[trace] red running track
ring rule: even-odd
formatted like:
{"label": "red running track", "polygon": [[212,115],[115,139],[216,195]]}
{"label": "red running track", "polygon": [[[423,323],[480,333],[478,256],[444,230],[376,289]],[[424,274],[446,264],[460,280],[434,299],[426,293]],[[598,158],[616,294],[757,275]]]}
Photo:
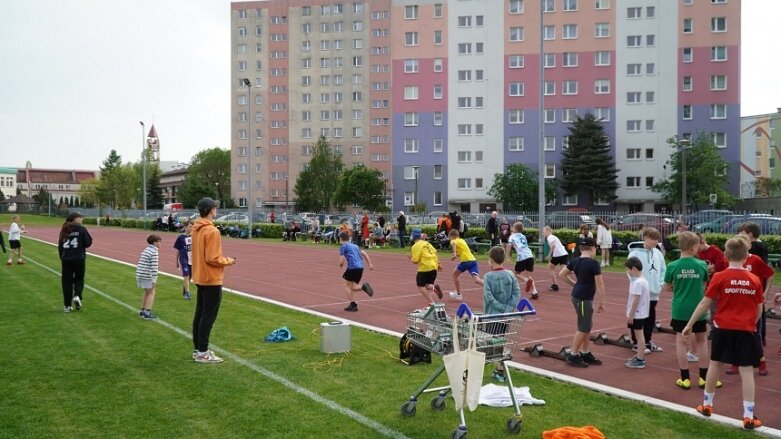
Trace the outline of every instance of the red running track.
{"label": "red running track", "polygon": [[[399,332],[405,331],[407,312],[427,305],[415,286],[416,267],[405,256],[376,250],[369,250],[375,270],[365,272],[364,279],[371,283],[376,293],[372,299],[358,292],[359,312],[345,312],[346,298],[343,290],[337,245],[257,241],[223,238],[223,251],[228,256],[237,257],[237,264],[226,272],[225,287],[350,320]],[[538,263],[535,273],[542,299],[533,302],[538,312],[536,317],[527,320],[515,361],[691,407],[702,403],[702,391],[695,386],[686,392],[674,384],[680,373],[674,357],[675,343],[673,334],[654,333],[653,340],[665,351],[647,355],[647,369],[635,370],[624,368],[624,360],[632,356],[629,349],[606,345],[592,345],[592,351],[604,361],[603,365],[580,369],[569,367],[564,362],[549,358],[534,358],[520,351],[520,347],[543,342],[546,349],[557,351],[564,346],[569,346],[575,329],[575,318],[570,299],[570,287],[562,284],[559,292],[545,292],[550,280],[549,270]],[[757,415],[770,427],[781,428],[781,372],[781,357],[776,353],[781,345],[780,320],[768,319],[768,358],[769,376],[756,376]],[[94,227],[89,229],[94,239],[91,253],[134,264],[145,243],[146,232],[140,230]],[[594,333],[605,332],[613,339],[627,332],[624,320],[628,282],[624,274],[605,273],[607,291],[606,312],[595,315]],[[742,419],[742,400],[738,375],[727,375],[721,378],[725,386],[717,391],[715,403],[717,413]],[[164,232],[159,271],[176,274],[173,244],[176,234]],[[482,309],[482,289],[464,276],[460,277],[465,302],[476,311]],[[454,288],[450,273],[456,263],[449,261],[448,252],[439,254],[444,269],[437,280],[445,292]],[[58,228],[36,228],[29,230],[29,236],[56,243]],[[664,293],[656,311],[663,323],[669,324],[670,296]],[[448,311],[452,314],[459,303],[445,297]],[[698,372],[696,363],[689,363],[695,381]],[[487,263],[481,263],[481,270],[487,270]]]}

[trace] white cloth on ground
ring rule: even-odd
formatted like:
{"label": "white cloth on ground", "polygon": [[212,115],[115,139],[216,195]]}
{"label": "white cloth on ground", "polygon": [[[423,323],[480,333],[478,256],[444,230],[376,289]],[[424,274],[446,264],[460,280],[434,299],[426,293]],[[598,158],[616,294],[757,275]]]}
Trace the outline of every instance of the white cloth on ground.
{"label": "white cloth on ground", "polygon": [[[507,385],[499,385],[491,383],[484,385],[481,389],[479,404],[494,407],[508,407],[512,406],[512,402]],[[516,399],[519,405],[544,405],[545,401],[533,397],[528,386],[514,388]]]}

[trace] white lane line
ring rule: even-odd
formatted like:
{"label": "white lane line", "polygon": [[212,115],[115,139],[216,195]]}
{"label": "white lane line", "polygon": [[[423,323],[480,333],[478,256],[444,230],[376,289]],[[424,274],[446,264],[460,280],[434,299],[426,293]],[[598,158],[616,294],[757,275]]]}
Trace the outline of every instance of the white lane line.
{"label": "white lane line", "polygon": [[[405,435],[361,414],[341,405],[299,385],[269,370],[248,361],[241,357],[215,345],[210,345],[211,348],[230,360],[242,365],[286,387],[295,392],[303,395],[383,435],[390,438],[407,439]],[[110,301],[135,313],[136,308],[92,286],[85,284],[85,288]],[[188,332],[159,318],[153,321],[190,340],[192,335]],[[61,276],[59,272],[39,262],[28,257],[28,261],[57,276]]]}

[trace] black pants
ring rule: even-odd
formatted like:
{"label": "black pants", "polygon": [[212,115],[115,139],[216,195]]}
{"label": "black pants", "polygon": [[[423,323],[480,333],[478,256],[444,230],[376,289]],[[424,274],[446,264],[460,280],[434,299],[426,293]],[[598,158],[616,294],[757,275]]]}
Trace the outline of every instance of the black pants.
{"label": "black pants", "polygon": [[193,338],[193,345],[196,350],[203,352],[208,351],[210,333],[213,325],[216,320],[220,306],[222,297],[222,285],[208,286],[197,285],[197,290],[196,307],[193,322],[193,328],[192,332]]}
{"label": "black pants", "polygon": [[400,228],[398,232],[400,247],[405,247],[405,243],[404,238],[405,238],[405,234],[404,230]]}
{"label": "black pants", "polygon": [[[652,335],[656,320],[656,306],[659,301],[651,300],[649,308],[649,314],[648,318],[644,320],[643,325],[643,332],[645,339],[646,344],[650,343]],[[631,335],[632,342],[636,344],[637,340],[634,334],[634,331],[630,331]]]}
{"label": "black pants", "polygon": [[73,297],[76,296],[83,298],[84,281],[85,273],[85,260],[76,260],[72,261],[62,261],[61,279],[64,303],[64,306],[71,306]]}

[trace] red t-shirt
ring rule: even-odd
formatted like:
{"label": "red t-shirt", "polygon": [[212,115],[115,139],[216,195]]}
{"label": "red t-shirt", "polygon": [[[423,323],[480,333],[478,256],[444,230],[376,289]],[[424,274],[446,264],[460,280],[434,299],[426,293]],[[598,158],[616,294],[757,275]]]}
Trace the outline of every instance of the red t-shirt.
{"label": "red t-shirt", "polygon": [[743,267],[759,278],[762,283],[763,288],[766,286],[769,279],[773,277],[775,273],[773,269],[769,266],[758,256],[750,253]]}
{"label": "red t-shirt", "polygon": [[722,271],[727,268],[728,264],[725,258],[723,253],[719,247],[715,245],[710,245],[705,251],[696,253],[698,258],[711,264],[714,265],[714,273]]}
{"label": "red t-shirt", "polygon": [[764,294],[760,279],[746,269],[742,269],[730,267],[724,271],[714,274],[706,290],[706,296],[717,301],[717,308],[714,317],[714,326],[721,329],[748,331],[752,333],[756,331],[757,305],[764,302]]}

